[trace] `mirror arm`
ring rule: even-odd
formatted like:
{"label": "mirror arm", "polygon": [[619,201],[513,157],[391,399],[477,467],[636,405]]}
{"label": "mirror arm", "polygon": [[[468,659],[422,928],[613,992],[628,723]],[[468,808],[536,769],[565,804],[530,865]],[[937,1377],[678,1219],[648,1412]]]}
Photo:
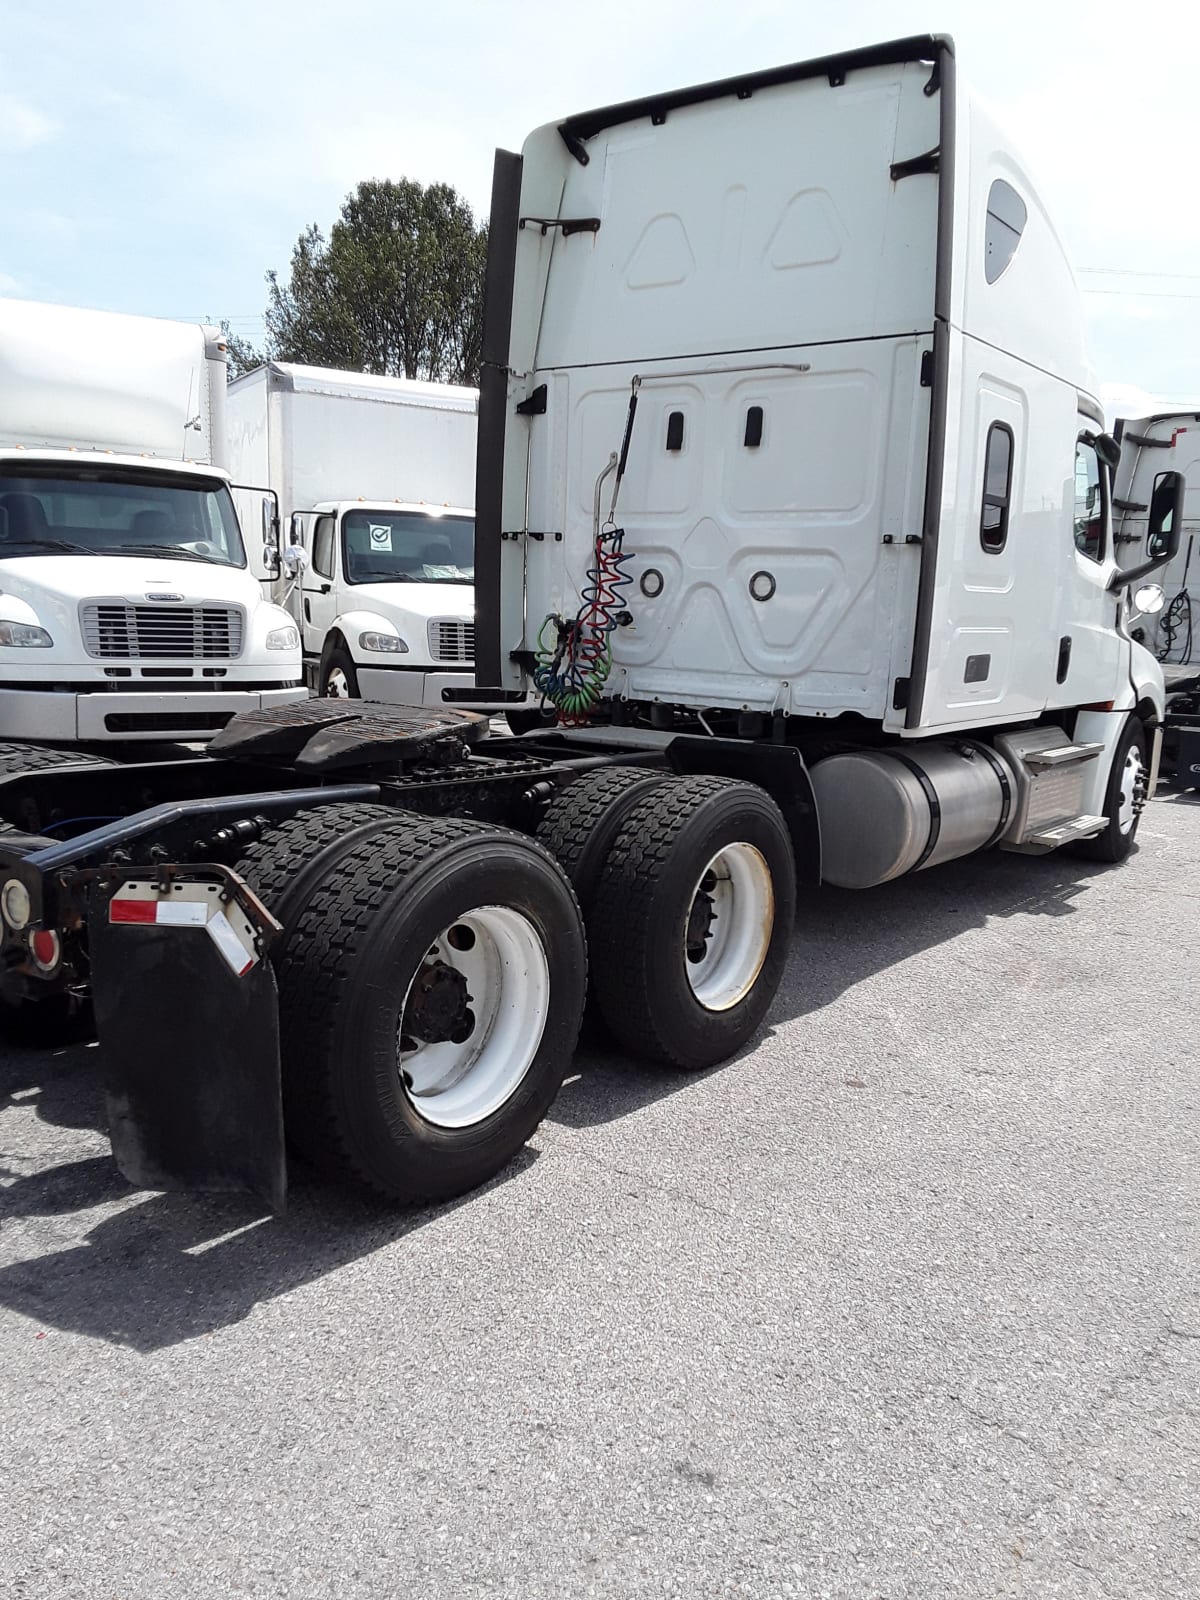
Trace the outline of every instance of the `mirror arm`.
{"label": "mirror arm", "polygon": [[1117,571],[1110,580],[1107,586],[1108,591],[1116,593],[1141,581],[1151,573],[1167,565],[1171,560],[1175,552],[1170,551],[1134,567]]}

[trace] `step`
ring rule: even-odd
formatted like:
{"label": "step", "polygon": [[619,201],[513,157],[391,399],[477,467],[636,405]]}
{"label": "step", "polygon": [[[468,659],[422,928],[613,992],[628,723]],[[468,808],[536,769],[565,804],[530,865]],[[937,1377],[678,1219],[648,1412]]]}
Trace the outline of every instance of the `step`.
{"label": "step", "polygon": [[1081,762],[1095,758],[1104,748],[1103,743],[1070,743],[1038,751],[1032,751],[1022,757],[1026,766],[1032,769],[1052,768]]}
{"label": "step", "polygon": [[1037,845],[1055,847],[1077,840],[1093,836],[1104,830],[1109,823],[1104,816],[1083,815],[1074,819],[1043,828],[1029,835],[1026,842]]}

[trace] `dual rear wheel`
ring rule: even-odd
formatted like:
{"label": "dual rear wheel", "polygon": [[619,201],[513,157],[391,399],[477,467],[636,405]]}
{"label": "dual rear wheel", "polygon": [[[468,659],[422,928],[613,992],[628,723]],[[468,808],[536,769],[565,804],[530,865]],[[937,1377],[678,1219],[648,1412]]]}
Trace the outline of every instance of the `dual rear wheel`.
{"label": "dual rear wheel", "polygon": [[408,1203],[439,1201],[471,1189],[503,1167],[531,1136],[556,1094],[575,1046],[586,983],[586,950],[577,904],[563,872],[541,846],[521,835],[456,818],[431,818],[378,807],[333,806],[302,814],[250,849],[238,868],[268,902],[286,930],[272,953],[279,992],[285,1123],[292,1144],[317,1167]]}
{"label": "dual rear wheel", "polygon": [[586,775],[554,799],[536,839],[459,818],[432,818],[372,805],[328,806],[298,815],[249,849],[238,867],[285,927],[272,955],[279,991],[285,1122],[292,1146],[319,1168],[410,1204],[444,1200],[485,1182],[518,1153],[547,1112],[571,1063],[588,984],[587,928],[595,1006],[612,1033],[631,1053],[686,1070],[715,1065],[745,1043],[762,1021],[785,961],[794,893],[790,841],[774,802],[750,785],[621,769]]}

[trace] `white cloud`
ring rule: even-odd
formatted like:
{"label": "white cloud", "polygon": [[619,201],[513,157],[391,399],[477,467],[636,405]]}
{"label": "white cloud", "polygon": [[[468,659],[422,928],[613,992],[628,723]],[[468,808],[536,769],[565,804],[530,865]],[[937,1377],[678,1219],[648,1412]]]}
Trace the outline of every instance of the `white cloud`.
{"label": "white cloud", "polygon": [[0,93],[0,152],[8,154],[28,150],[52,138],[58,132],[58,124],[34,106],[8,93]]}
{"label": "white cloud", "polygon": [[12,295],[17,293],[21,286],[18,279],[6,273],[0,272],[0,295]]}

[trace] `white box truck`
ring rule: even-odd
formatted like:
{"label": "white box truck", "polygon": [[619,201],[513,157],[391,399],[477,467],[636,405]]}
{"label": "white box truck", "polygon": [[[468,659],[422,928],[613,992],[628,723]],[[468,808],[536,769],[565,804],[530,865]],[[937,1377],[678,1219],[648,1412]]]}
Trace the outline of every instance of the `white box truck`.
{"label": "white box truck", "polygon": [[[91,989],[111,1085],[113,1149],[127,1177],[156,1186],[245,1184],[282,1203],[286,1135],[327,1170],[407,1202],[445,1199],[496,1172],[535,1130],[568,1070],[588,986],[599,1017],[629,1053],[684,1071],[715,1065],[746,1045],[763,1021],[790,956],[799,885],[873,886],[993,846],[1044,854],[1068,844],[1112,863],[1132,849],[1164,713],[1162,669],[1129,635],[1131,573],[1114,560],[1108,479],[1118,454],[1092,395],[1078,292],[1027,167],[958,82],[950,40],[923,36],[568,117],[498,157],[491,214],[478,463],[477,596],[481,681],[496,704],[535,685],[560,715],[557,730],[498,739],[471,713],[325,701],[237,717],[185,776],[167,773],[109,826],[71,825],[114,804],[111,775],[75,772],[0,784],[0,815],[25,831],[0,837],[4,970],[29,1007]],[[1177,473],[1150,509],[1151,564],[1173,556],[1183,484]]]}
{"label": "white box truck", "polygon": [[[227,369],[223,335],[215,328],[0,298],[0,741],[30,740],[53,745],[208,739],[237,712],[304,699],[298,633],[289,615],[266,600],[248,561],[247,541],[260,572],[277,559],[275,516],[243,535],[220,454]],[[20,765],[21,751],[8,749],[3,760]]]}
{"label": "white box truck", "polygon": [[246,481],[267,483],[277,492],[292,548],[303,549],[302,568],[288,591],[288,604],[301,630],[307,679],[318,695],[440,706],[443,690],[473,684],[474,483],[478,394],[470,388],[272,362],[233,382],[226,407],[233,470]]}

